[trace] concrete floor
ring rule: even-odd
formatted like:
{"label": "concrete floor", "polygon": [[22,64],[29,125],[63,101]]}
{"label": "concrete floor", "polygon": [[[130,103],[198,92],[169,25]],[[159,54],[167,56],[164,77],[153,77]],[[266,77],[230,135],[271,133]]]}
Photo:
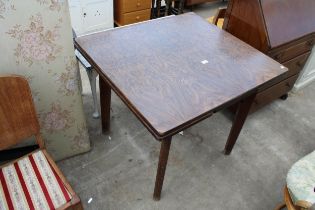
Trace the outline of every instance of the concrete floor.
{"label": "concrete floor", "polygon": [[[85,209],[144,210],[157,209],[161,210],[186,209],[214,209],[267,210],[272,209],[282,201],[282,189],[285,184],[286,174],[292,164],[315,149],[315,108],[314,104],[315,92],[315,82],[296,94],[291,94],[287,101],[278,100],[255,113],[249,117],[230,156],[226,156],[222,153],[231,124],[228,112],[223,111],[184,131],[184,135],[176,135],[173,139],[162,194],[162,198],[158,203],[152,200],[153,191],[160,145],[121,101],[117,96],[113,94],[112,105],[111,130],[109,135],[101,135],[100,120],[92,119],[92,99],[86,74],[82,72],[84,95],[83,99],[92,147],[91,152],[62,161],[58,164],[82,200]],[[203,15],[209,16],[206,11],[213,10],[213,5],[204,5],[196,8]]]}

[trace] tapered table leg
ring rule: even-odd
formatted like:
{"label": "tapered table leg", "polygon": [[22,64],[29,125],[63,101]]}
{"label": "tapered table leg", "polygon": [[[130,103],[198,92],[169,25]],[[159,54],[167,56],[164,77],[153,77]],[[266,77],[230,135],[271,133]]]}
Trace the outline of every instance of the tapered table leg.
{"label": "tapered table leg", "polygon": [[154,190],[153,199],[157,201],[160,200],[161,193],[163,185],[164,177],[166,169],[168,159],[169,151],[171,143],[172,137],[168,137],[168,138],[162,140],[161,143],[160,153],[158,167],[156,177],[155,186]]}
{"label": "tapered table leg", "polygon": [[111,95],[111,89],[109,85],[105,82],[101,76],[99,79],[100,97],[101,110],[102,128],[102,132],[104,133],[108,131],[109,131],[110,125],[110,113]]}
{"label": "tapered table leg", "polygon": [[254,94],[239,102],[237,110],[232,127],[227,141],[225,147],[224,151],[225,155],[229,155],[231,152],[236,142],[242,128],[244,124],[249,112],[253,102],[256,96],[256,94]]}

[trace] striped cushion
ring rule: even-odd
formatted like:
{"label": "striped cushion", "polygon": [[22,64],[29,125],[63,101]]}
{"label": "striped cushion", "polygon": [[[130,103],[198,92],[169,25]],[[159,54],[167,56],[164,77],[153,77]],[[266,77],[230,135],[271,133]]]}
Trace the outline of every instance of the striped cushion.
{"label": "striped cushion", "polygon": [[37,209],[42,210],[51,209],[55,209],[61,206],[71,200],[71,196],[65,187],[62,181],[55,171],[50,165],[42,151],[38,151],[12,164],[6,166],[0,169],[0,210],[9,209],[9,210],[14,209]]}

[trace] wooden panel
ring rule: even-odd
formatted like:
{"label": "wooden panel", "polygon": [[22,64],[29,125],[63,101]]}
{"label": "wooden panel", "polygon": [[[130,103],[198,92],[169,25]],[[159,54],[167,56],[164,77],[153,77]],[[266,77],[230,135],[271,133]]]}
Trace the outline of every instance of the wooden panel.
{"label": "wooden panel", "polygon": [[123,1],[123,6],[121,11],[119,12],[123,13],[126,13],[136,11],[147,9],[150,9],[151,7],[151,0],[120,0]]}
{"label": "wooden panel", "polygon": [[303,68],[311,52],[308,52],[306,53],[296,57],[291,60],[284,63],[282,64],[285,66],[289,69],[288,76],[288,77],[292,76],[296,74],[299,74],[300,72]]}
{"label": "wooden panel", "polygon": [[270,47],[276,47],[283,44],[299,38],[309,34],[315,32],[315,1],[313,0],[261,0],[261,3],[265,19],[267,31],[268,31],[270,42]]}
{"label": "wooden panel", "polygon": [[149,20],[150,18],[151,9],[146,9],[148,10],[144,10],[133,12],[122,14],[120,19],[119,19],[116,21],[120,24],[118,25],[125,25],[139,22]]}
{"label": "wooden panel", "polygon": [[[290,71],[285,78],[298,74],[303,67],[308,56],[307,54],[312,48],[314,44],[315,27],[315,0],[310,0],[229,0],[223,28],[232,34],[237,37],[268,55],[274,59],[290,67]],[[266,104],[270,102],[270,98],[266,97],[261,97],[266,99],[266,102],[260,101],[260,104]],[[269,84],[259,89],[260,92],[268,88]],[[285,94],[283,87],[280,91],[281,94]],[[274,96],[275,100],[278,96]]]}
{"label": "wooden panel", "polygon": [[120,20],[122,14],[123,14],[122,10],[123,12],[123,1],[121,0],[114,0],[114,17],[115,23],[119,18]]}
{"label": "wooden panel", "polygon": [[265,32],[264,22],[260,7],[259,0],[229,0],[228,6],[223,28],[230,33],[249,44],[260,51],[265,52],[269,49],[269,45],[266,30]]}
{"label": "wooden panel", "polygon": [[309,37],[309,39],[304,40],[298,44],[287,46],[282,47],[282,49],[278,50],[279,49],[274,49],[273,51],[268,53],[271,57],[278,61],[282,63],[290,60],[294,58],[311,50],[313,46],[314,42],[314,40]]}
{"label": "wooden panel", "polygon": [[294,84],[298,77],[298,75],[295,75],[291,77],[267,89],[257,94],[257,95],[251,108],[251,112],[253,112],[276,99],[277,99],[288,92],[292,89]]}
{"label": "wooden panel", "polygon": [[159,138],[181,130],[187,126],[198,122],[226,105],[255,92],[257,88],[276,79],[284,77],[287,69],[281,68],[279,63],[236,38],[230,34],[207,22],[200,17],[192,13],[158,19],[85,36],[76,38],[76,46],[80,51],[110,85],[116,93],[136,115],[147,128]]}
{"label": "wooden panel", "polygon": [[0,150],[7,148],[14,145],[18,143],[26,138],[39,133],[39,126],[29,86],[27,80],[23,77],[11,75],[0,75],[0,130]]}

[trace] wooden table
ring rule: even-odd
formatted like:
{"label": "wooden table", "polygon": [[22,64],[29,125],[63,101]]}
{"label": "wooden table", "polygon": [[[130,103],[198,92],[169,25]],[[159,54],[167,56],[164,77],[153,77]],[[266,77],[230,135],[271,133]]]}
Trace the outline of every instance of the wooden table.
{"label": "wooden table", "polygon": [[258,90],[271,83],[275,83],[285,76],[287,69],[262,53],[224,31],[208,23],[193,13],[187,13],[182,15],[163,18],[80,37],[76,39],[76,46],[98,72],[100,76],[100,94],[102,117],[102,125],[103,131],[108,131],[110,124],[110,114],[111,90],[113,90],[161,144],[160,154],[153,198],[158,201],[160,198],[172,136],[212,115],[212,114],[238,102],[238,110],[225,147],[225,154],[230,154],[247,116],[249,109]]}

